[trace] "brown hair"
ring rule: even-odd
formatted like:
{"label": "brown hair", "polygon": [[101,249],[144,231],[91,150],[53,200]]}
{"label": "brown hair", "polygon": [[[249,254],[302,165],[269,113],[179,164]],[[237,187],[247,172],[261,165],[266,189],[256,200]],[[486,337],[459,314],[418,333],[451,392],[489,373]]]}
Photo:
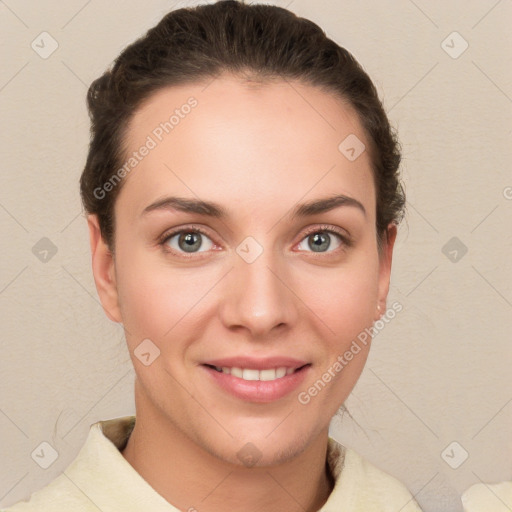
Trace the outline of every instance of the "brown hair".
{"label": "brown hair", "polygon": [[123,182],[106,192],[104,186],[125,161],[125,136],[128,125],[135,112],[151,94],[164,87],[214,78],[225,72],[237,74],[250,73],[255,80],[288,79],[316,86],[336,95],[355,109],[368,139],[376,191],[376,227],[380,249],[390,222],[398,224],[404,215],[405,195],[399,179],[400,150],[397,138],[390,125],[372,81],[352,55],[326,36],[323,30],[314,23],[280,7],[268,5],[247,5],[234,0],[224,0],[213,4],[175,10],[165,15],[157,25],[122,51],[109,70],[91,84],[87,97],[91,126],[91,137],[88,156],[80,181],[81,196],[86,213],[97,213],[102,236],[113,253],[114,249],[114,204]]}

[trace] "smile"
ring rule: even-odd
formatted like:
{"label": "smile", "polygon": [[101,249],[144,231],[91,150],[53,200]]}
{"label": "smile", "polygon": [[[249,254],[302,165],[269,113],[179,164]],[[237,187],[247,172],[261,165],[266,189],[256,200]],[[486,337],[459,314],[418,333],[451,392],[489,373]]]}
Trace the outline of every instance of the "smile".
{"label": "smile", "polygon": [[272,402],[288,396],[302,384],[311,371],[311,363],[296,367],[282,366],[261,369],[211,365],[213,364],[203,364],[199,366],[204,369],[214,387],[228,393],[230,395],[247,402],[264,403]]}
{"label": "smile", "polygon": [[232,367],[221,367],[209,365],[217,371],[248,381],[272,381],[293,373],[300,368],[284,367],[271,368],[262,370],[246,368]]}

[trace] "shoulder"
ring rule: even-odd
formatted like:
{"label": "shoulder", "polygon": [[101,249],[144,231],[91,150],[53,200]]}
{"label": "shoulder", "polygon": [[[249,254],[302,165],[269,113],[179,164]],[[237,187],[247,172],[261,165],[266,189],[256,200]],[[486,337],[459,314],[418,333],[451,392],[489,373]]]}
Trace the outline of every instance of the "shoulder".
{"label": "shoulder", "polygon": [[98,508],[83,495],[77,486],[72,483],[63,473],[43,488],[32,493],[28,501],[20,501],[5,509],[1,509],[0,512],[55,512],[55,510],[66,510],[76,512],[97,512]]}
{"label": "shoulder", "polygon": [[133,489],[137,489],[141,487],[140,478],[123,458],[119,451],[125,444],[134,424],[135,416],[128,416],[109,420],[100,421],[91,425],[87,439],[74,460],[61,474],[44,487],[32,493],[28,500],[20,501],[8,508],[0,509],[0,512],[55,512],[55,510],[63,510],[77,512],[98,512],[99,504],[103,504],[115,499],[114,492],[109,484],[129,482]]}
{"label": "shoulder", "polygon": [[[355,512],[395,512],[399,510],[403,512],[421,512],[420,507],[404,484],[394,477],[380,469],[353,450],[343,446],[333,439],[329,437],[329,456],[328,461],[335,480],[335,486],[331,495],[321,511],[326,512],[343,509]],[[331,503],[338,509],[330,507]]]}
{"label": "shoulder", "polygon": [[462,494],[461,499],[464,512],[476,512],[501,511],[512,510],[512,481],[504,481],[504,482],[493,484],[487,484],[481,483],[475,484],[470,487]]}

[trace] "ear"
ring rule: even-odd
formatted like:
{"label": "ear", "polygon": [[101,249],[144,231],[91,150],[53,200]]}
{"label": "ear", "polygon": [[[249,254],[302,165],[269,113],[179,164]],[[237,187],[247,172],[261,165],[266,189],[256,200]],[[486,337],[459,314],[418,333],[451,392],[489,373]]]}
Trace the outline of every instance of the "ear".
{"label": "ear", "polygon": [[105,312],[109,319],[115,322],[121,323],[122,321],[118,300],[117,286],[115,276],[115,263],[113,255],[104,241],[102,237],[97,215],[91,214],[87,216],[92,262],[93,273],[96,287],[100,300]]}
{"label": "ear", "polygon": [[[387,230],[387,237],[384,239],[383,244],[379,258],[379,271],[378,294],[378,301],[376,306],[375,316],[374,320],[377,321],[383,315],[386,310],[386,301],[389,290],[393,249],[397,234],[397,226],[393,223],[389,223]],[[378,305],[381,309],[376,309]]]}

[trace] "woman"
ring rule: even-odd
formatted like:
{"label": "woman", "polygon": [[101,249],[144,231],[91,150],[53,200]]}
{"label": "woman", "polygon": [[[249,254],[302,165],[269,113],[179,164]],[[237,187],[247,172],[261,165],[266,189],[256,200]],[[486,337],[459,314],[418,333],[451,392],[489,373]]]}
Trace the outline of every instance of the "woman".
{"label": "woman", "polygon": [[171,12],[154,28],[122,52],[111,69],[93,83],[87,95],[93,134],[80,185],[89,228],[94,278],[101,302],[109,319],[123,324],[135,372],[136,415],[94,423],[82,451],[61,477],[8,511],[92,510],[211,511],[420,511],[418,505],[403,485],[327,435],[330,421],[349,395],[364,367],[371,340],[363,335],[386,311],[393,247],[405,200],[398,176],[400,157],[397,143],[371,80],[347,51],[329,40],[317,25],[278,7],[224,2]]}

